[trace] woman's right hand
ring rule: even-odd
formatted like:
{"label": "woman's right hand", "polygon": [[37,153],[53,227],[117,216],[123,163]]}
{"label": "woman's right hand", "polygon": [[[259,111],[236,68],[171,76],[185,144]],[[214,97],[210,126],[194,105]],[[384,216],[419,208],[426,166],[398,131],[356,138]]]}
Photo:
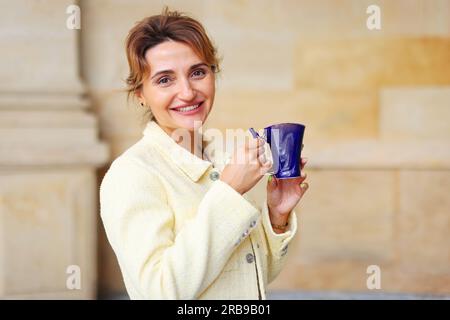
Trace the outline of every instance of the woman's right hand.
{"label": "woman's right hand", "polygon": [[241,194],[245,193],[255,186],[260,179],[270,170],[272,163],[265,158],[264,151],[264,145],[266,142],[261,138],[256,138],[246,137],[245,144],[236,148],[231,161],[225,167],[222,172],[220,179],[228,184],[238,192]]}

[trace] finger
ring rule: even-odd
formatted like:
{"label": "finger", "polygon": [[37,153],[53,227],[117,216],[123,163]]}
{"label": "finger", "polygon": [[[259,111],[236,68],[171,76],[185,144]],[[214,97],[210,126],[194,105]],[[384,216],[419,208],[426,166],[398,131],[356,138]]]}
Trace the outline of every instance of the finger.
{"label": "finger", "polygon": [[259,148],[255,148],[253,149],[249,149],[247,152],[248,156],[250,161],[255,164],[258,163],[263,164],[260,161],[260,156],[264,154],[259,151]]}
{"label": "finger", "polygon": [[268,187],[273,187],[275,186],[274,175],[270,174],[272,175],[269,175],[267,182],[268,181],[267,185],[268,183]]}
{"label": "finger", "polygon": [[303,169],[308,160],[307,158],[301,158],[301,169]]}
{"label": "finger", "polygon": [[300,182],[304,181],[306,179],[307,175],[305,172],[301,172],[300,178]]}
{"label": "finger", "polygon": [[265,146],[263,145],[259,146],[257,149],[258,155],[266,154],[265,153]]}
{"label": "finger", "polygon": [[265,175],[270,171],[272,167],[270,162],[266,162],[266,163],[262,165],[260,163],[260,176]]}
{"label": "finger", "polygon": [[257,147],[258,139],[253,138],[249,137],[246,137],[246,139],[248,150],[251,150],[256,148]]}
{"label": "finger", "polygon": [[271,174],[268,179],[268,185],[270,188],[274,188],[277,187],[278,183],[278,181],[275,175],[273,174]]}
{"label": "finger", "polygon": [[305,182],[302,182],[300,185],[301,193],[302,197],[304,193],[308,190],[309,186],[309,184]]}
{"label": "finger", "polygon": [[248,150],[251,142],[251,138],[250,138],[246,136],[244,137],[238,137],[236,140],[236,145],[235,143],[236,148],[234,149],[239,150]]}
{"label": "finger", "polygon": [[265,141],[265,140],[261,138],[256,138],[258,139],[251,138],[248,144],[248,149],[255,149],[259,148],[259,147],[264,145]]}
{"label": "finger", "polygon": [[259,161],[261,165],[265,165],[268,160],[267,159],[265,155],[266,154],[262,154],[258,155],[258,161]]}
{"label": "finger", "polygon": [[266,142],[263,138],[260,137],[257,139],[258,143],[258,147],[264,146]]}

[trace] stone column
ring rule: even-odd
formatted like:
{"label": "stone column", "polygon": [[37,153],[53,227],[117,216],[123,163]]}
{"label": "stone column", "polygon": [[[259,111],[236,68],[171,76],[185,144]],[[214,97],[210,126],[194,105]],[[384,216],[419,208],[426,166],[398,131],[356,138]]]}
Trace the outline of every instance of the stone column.
{"label": "stone column", "polygon": [[79,75],[79,30],[67,29],[66,22],[68,16],[65,9],[75,1],[48,0],[44,1],[22,1],[2,1],[0,19],[0,167],[0,298],[95,298],[97,270],[96,258],[97,218],[97,194],[96,169],[108,160],[108,148],[98,140],[96,116],[89,111],[90,103]]}

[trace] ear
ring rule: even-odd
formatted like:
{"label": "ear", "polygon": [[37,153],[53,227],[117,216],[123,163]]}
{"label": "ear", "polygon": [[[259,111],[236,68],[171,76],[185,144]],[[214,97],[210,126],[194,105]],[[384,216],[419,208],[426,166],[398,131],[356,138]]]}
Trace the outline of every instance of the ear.
{"label": "ear", "polygon": [[144,103],[145,105],[145,99],[143,95],[143,93],[141,88],[135,90],[134,95],[138,100],[139,104]]}

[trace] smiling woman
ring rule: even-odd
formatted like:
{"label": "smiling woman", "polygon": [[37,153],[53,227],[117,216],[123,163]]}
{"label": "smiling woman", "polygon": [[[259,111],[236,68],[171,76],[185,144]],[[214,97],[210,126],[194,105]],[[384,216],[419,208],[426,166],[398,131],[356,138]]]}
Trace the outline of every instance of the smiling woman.
{"label": "smiling woman", "polygon": [[[100,189],[101,217],[110,243],[117,257],[128,293],[132,299],[265,299],[265,288],[279,273],[284,263],[288,246],[297,229],[296,215],[293,209],[305,191],[293,180],[284,184],[273,179],[267,185],[267,192],[271,193],[259,207],[244,195],[270,170],[271,164],[264,161],[263,139],[249,139],[246,144],[235,149],[232,157],[223,152],[204,147],[203,141],[193,139],[212,110],[215,93],[215,75],[219,70],[217,54],[200,22],[177,12],[171,12],[166,9],[162,14],[146,18],[131,29],[126,44],[130,73],[127,80],[128,94],[133,96],[153,114],[143,133],[143,137],[114,161],[103,179]],[[181,145],[176,136],[181,129],[192,143]],[[200,156],[195,155],[200,148]]]}
{"label": "smiling woman", "polygon": [[127,55],[130,71],[127,81],[129,95],[134,94],[139,100],[141,105],[150,109],[153,119],[169,134],[176,128],[192,129],[195,121],[204,122],[214,102],[215,84],[215,73],[219,72],[219,60],[215,49],[201,24],[195,20],[176,12],[171,12],[166,8],[161,16],[144,18],[130,32],[127,38],[126,45]]}
{"label": "smiling woman", "polygon": [[136,89],[136,94],[142,104],[149,107],[158,124],[169,134],[178,127],[193,131],[195,121],[204,122],[210,112],[214,100],[215,86],[214,74],[211,67],[201,61],[201,59],[188,44],[172,40],[168,40],[147,50],[145,55],[146,61],[149,67],[150,75],[143,83],[140,89]]}

